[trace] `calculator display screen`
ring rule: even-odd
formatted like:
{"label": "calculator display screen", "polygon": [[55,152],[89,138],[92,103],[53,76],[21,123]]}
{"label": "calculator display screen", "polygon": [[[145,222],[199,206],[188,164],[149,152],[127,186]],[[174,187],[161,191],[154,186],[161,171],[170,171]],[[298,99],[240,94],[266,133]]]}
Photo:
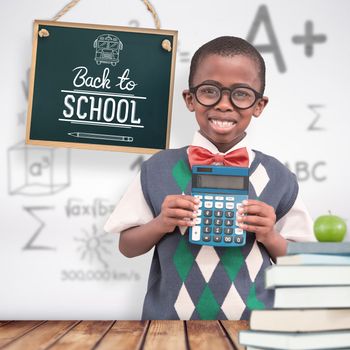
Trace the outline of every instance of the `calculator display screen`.
{"label": "calculator display screen", "polygon": [[208,188],[233,189],[241,190],[245,189],[245,180],[244,182],[245,177],[239,176],[229,176],[217,175],[201,174],[197,174],[196,182],[197,182],[196,186],[194,187],[203,188],[201,187]]}

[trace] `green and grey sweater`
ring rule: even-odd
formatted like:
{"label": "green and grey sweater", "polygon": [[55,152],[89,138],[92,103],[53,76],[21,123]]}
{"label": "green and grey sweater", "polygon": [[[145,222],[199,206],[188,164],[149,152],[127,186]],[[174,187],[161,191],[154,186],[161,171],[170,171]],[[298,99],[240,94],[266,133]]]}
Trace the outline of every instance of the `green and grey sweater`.
{"label": "green and grey sweater", "polygon": [[[246,245],[242,247],[225,248],[195,245],[188,242],[188,234],[181,235],[177,227],[174,233],[166,234],[156,245],[151,265],[147,291],[144,302],[142,318],[147,319],[248,319],[252,309],[272,308],[274,294],[272,290],[266,290],[264,286],[264,269],[271,265],[270,257],[264,246],[255,240],[255,233],[247,233]],[[155,217],[159,214],[163,200],[169,194],[191,193],[191,174],[186,151],[187,146],[179,149],[165,150],[153,156],[142,165],[141,174],[141,184],[144,196]],[[254,150],[255,156],[250,168],[249,199],[258,199],[274,207],[278,221],[288,212],[295,202],[298,192],[297,178],[284,165],[274,158]]]}

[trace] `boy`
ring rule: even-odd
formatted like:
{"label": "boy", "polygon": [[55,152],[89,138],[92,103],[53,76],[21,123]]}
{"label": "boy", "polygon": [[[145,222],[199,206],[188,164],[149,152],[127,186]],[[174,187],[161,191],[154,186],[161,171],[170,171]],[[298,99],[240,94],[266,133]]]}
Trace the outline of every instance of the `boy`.
{"label": "boy", "polygon": [[[248,148],[245,141],[246,129],[253,117],[259,117],[269,100],[263,95],[265,84],[265,63],[259,52],[245,40],[234,37],[220,37],[209,42],[199,48],[192,58],[189,77],[189,89],[184,91],[183,95],[187,108],[194,113],[200,129],[195,135],[191,147],[162,151],[143,163],[141,173],[131,185],[105,226],[107,232],[120,232],[119,249],[127,257],[140,255],[155,247],[143,311],[142,319],[248,319],[251,309],[272,307],[273,291],[264,289],[264,269],[271,264],[271,260],[286,253],[287,239],[303,241],[313,240],[312,221],[298,195],[298,185],[294,174],[274,158]],[[210,158],[204,160],[205,164],[228,164],[227,155],[235,150],[240,153],[239,161],[250,168],[249,200],[244,203],[237,219],[242,229],[247,230],[246,244],[239,248],[223,248],[195,245],[188,242],[188,233],[182,235],[180,231],[194,224],[199,201],[191,195],[190,181],[186,181],[185,171],[178,170],[198,163],[199,158],[208,153]],[[185,196],[179,185],[185,183]]]}

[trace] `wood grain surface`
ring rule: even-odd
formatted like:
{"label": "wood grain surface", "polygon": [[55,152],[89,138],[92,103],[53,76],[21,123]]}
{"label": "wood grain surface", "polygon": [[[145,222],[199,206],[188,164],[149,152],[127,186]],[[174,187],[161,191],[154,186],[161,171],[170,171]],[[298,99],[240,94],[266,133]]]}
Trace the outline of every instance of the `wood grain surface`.
{"label": "wood grain surface", "polygon": [[80,350],[134,350],[189,350],[193,349],[198,350],[241,350],[245,348],[238,344],[238,334],[240,330],[248,328],[248,323],[244,321],[177,321],[168,320],[164,321],[0,321],[0,350],[61,350],[65,349]]}

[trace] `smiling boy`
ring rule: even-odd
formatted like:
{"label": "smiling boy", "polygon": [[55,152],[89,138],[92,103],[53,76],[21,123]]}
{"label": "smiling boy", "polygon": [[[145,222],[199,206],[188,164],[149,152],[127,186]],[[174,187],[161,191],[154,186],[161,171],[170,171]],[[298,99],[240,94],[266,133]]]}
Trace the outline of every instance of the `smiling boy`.
{"label": "smiling boy", "polygon": [[[285,255],[287,240],[304,241],[313,240],[312,221],[299,197],[298,186],[295,176],[275,158],[249,148],[246,142],[246,130],[254,116],[259,118],[269,100],[263,95],[265,86],[265,63],[258,51],[245,40],[234,37],[220,37],[209,42],[199,48],[192,58],[189,79],[189,88],[182,93],[188,110],[194,112],[199,128],[190,147],[162,151],[143,163],[141,172],[131,185],[106,224],[105,229],[109,232],[120,233],[119,250],[128,257],[141,255],[155,246],[143,311],[142,319],[248,319],[251,309],[272,307],[273,291],[264,289],[264,270],[276,256]],[[249,197],[240,210],[237,219],[241,228],[247,231],[246,243],[243,247],[225,248],[193,245],[188,242],[187,234],[181,235],[180,228],[194,226],[199,200],[189,195],[191,191],[190,181],[186,181],[187,168],[195,163],[196,153],[204,150],[212,152],[215,164],[225,164],[225,156],[236,149],[244,150],[248,158],[250,182],[249,187]],[[185,183],[185,195],[180,194],[183,189],[179,184]]]}

